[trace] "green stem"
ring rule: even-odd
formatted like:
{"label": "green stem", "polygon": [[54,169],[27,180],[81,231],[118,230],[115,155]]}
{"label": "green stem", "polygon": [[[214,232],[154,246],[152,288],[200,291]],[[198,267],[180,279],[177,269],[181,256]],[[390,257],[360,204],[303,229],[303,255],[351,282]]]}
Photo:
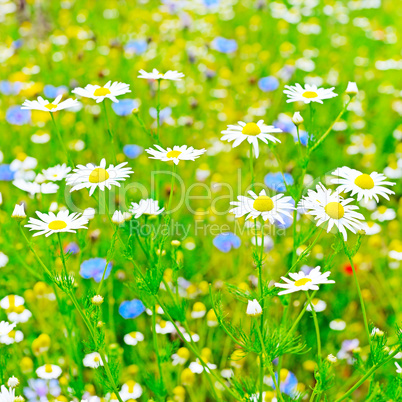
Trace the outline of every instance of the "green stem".
{"label": "green stem", "polygon": [[63,267],[63,272],[65,279],[69,276],[68,275],[65,258],[63,249],[62,245],[60,232],[57,233],[57,234],[59,246],[60,252],[60,256],[62,261]]}
{"label": "green stem", "polygon": [[253,145],[254,144],[250,143],[250,154],[249,158],[250,165],[251,183],[251,190],[254,190],[254,172],[253,155]]}
{"label": "green stem", "polygon": [[400,349],[398,347],[388,358],[372,367],[360,380],[355,383],[355,385],[350,388],[344,395],[337,399],[336,400],[335,402],[340,402],[344,400],[363,384],[376,370],[393,359],[395,355],[399,353]]}
{"label": "green stem", "polygon": [[106,260],[106,264],[103,272],[102,277],[97,290],[97,295],[100,295],[100,293],[102,286],[107,270],[107,268],[111,260],[112,252],[113,248],[114,250],[114,245],[117,239],[118,233],[118,229],[119,231],[118,225],[115,225],[115,230],[112,238],[111,245],[107,254],[108,256],[108,258]]}
{"label": "green stem", "polygon": [[[279,381],[277,381],[276,378],[275,374],[272,367],[272,364],[267,364],[268,370],[274,383],[275,389],[279,398],[282,402],[284,402],[284,400],[280,390],[280,386]],[[280,375],[278,371],[278,379],[279,380]]]}
{"label": "green stem", "polygon": [[73,162],[70,154],[65,145],[63,140],[59,129],[57,125],[54,117],[52,112],[49,112],[51,116],[52,121],[60,143],[64,154],[66,155],[68,162],[72,167],[73,168],[75,167],[74,162]]}
{"label": "green stem", "polygon": [[306,292],[309,302],[308,304],[310,305],[313,318],[315,327],[317,342],[317,351],[319,362],[319,366],[321,366],[322,360],[321,341],[320,332],[318,323],[317,316],[312,300],[312,298],[309,293],[308,291]]}
{"label": "green stem", "polygon": [[355,267],[353,261],[353,260],[347,248],[347,246],[342,234],[339,234],[339,236],[342,240],[345,254],[347,257],[351,265],[353,272],[353,274],[359,298],[362,311],[363,318],[367,339],[371,350],[371,340],[369,328],[364,300],[362,295],[361,290],[357,276]]}
{"label": "green stem", "polygon": [[162,368],[161,359],[159,352],[157,336],[156,329],[156,310],[155,303],[152,307],[152,316],[153,336],[153,343],[155,351],[157,362],[161,383],[163,384],[163,372]]}
{"label": "green stem", "polygon": [[104,114],[106,119],[107,127],[111,142],[111,146],[114,163],[117,164],[117,161],[115,149],[114,135],[112,130],[111,127],[107,111],[105,100],[102,103],[104,111]]}

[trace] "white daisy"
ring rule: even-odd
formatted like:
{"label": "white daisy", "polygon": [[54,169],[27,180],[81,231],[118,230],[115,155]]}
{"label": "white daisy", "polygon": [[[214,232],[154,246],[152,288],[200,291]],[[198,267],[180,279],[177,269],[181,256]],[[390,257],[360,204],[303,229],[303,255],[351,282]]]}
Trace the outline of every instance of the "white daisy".
{"label": "white daisy", "polygon": [[23,335],[22,331],[16,330],[18,331],[12,330],[7,334],[0,336],[0,343],[7,345],[13,344],[16,343],[20,343],[24,338],[24,333]]}
{"label": "white daisy", "polygon": [[25,301],[24,298],[18,295],[9,295],[0,300],[0,307],[6,310],[21,306],[23,306]]}
{"label": "white daisy", "polygon": [[16,398],[15,397],[15,389],[11,387],[8,389],[4,386],[6,385],[2,385],[0,389],[0,401],[3,402],[14,402]]}
{"label": "white daisy", "polygon": [[177,353],[176,353],[171,356],[172,360],[172,365],[174,366],[179,365],[183,365],[186,363],[190,356],[190,353],[188,349],[184,347],[182,347],[178,349]]}
{"label": "white daisy", "polygon": [[6,255],[2,252],[0,252],[0,268],[2,268],[6,266],[8,264],[9,260],[8,256]]}
{"label": "white daisy", "polygon": [[98,366],[103,366],[103,362],[101,357],[99,353],[98,352],[94,352],[89,354],[88,354],[84,357],[83,362],[84,366],[86,367],[95,368],[93,369],[100,367]]}
{"label": "white daisy", "polygon": [[160,322],[156,324],[155,329],[156,329],[156,333],[161,334],[169,334],[175,332],[175,328],[172,322],[168,321],[161,320]]}
{"label": "white daisy", "polygon": [[16,324],[15,322],[11,324],[5,321],[1,321],[0,324],[0,336],[7,335],[15,328]]}
{"label": "white daisy", "polygon": [[26,216],[24,208],[24,204],[16,204],[11,216],[13,218],[18,219],[22,219],[26,218]]}
{"label": "white daisy", "polygon": [[119,181],[124,181],[133,171],[128,167],[123,168],[128,162],[124,162],[116,166],[111,164],[107,169],[106,166],[106,160],[102,159],[99,166],[90,163],[85,166],[79,165],[67,176],[66,183],[72,187],[70,191],[71,192],[85,188],[89,188],[89,195],[92,195],[97,187],[102,191],[104,191],[106,186],[110,191],[112,185],[120,187]]}
{"label": "white daisy", "polygon": [[380,173],[373,172],[369,175],[345,166],[344,167],[336,169],[332,174],[337,177],[331,180],[333,184],[340,184],[336,191],[350,193],[351,191],[351,196],[357,195],[357,201],[364,199],[365,203],[373,198],[378,202],[380,202],[378,196],[380,195],[389,200],[389,195],[395,193],[384,186],[392,186],[397,183],[387,181],[386,176]]}
{"label": "white daisy", "polygon": [[155,150],[151,148],[147,149],[146,148],[146,152],[151,155],[150,159],[158,159],[162,161],[173,161],[177,165],[182,160],[189,160],[193,161],[207,151],[205,149],[197,150],[192,147],[187,147],[187,145],[178,146],[176,145],[172,148],[168,147],[165,151],[160,145],[153,145],[159,150]]}
{"label": "white daisy", "polygon": [[23,306],[19,306],[14,308],[6,310],[7,314],[8,320],[14,323],[24,323],[28,321],[32,316],[32,315],[31,311],[30,311]]}
{"label": "white daisy", "polygon": [[122,386],[120,393],[119,393],[123,401],[132,400],[134,400],[138,398],[142,395],[142,388],[139,384],[132,380],[130,380],[125,383]]}
{"label": "white daisy", "polygon": [[278,133],[282,132],[282,130],[273,126],[265,125],[263,120],[261,120],[256,123],[251,122],[247,123],[239,121],[237,125],[228,125],[227,129],[222,131],[221,133],[224,134],[221,138],[222,141],[229,141],[227,142],[235,141],[232,145],[233,148],[238,146],[245,140],[247,140],[249,144],[252,144],[254,149],[255,157],[258,158],[259,154],[259,147],[258,140],[262,141],[267,145],[269,141],[276,143],[276,142],[280,143],[281,141],[277,138],[269,134]]}
{"label": "white daisy", "polygon": [[[197,374],[201,374],[204,370],[204,366],[200,363],[198,359],[194,362],[191,362],[189,366],[189,368],[193,373]],[[207,362],[206,365],[205,370],[208,372],[217,368],[217,365],[210,363]]]}
{"label": "white daisy", "polygon": [[62,370],[59,366],[51,364],[46,364],[36,369],[36,373],[39,378],[48,380],[52,379],[56,379],[61,375],[62,371]]}
{"label": "white daisy", "polygon": [[27,192],[32,197],[37,194],[52,194],[56,193],[59,188],[58,184],[52,183],[44,183],[40,184],[36,182],[28,182],[22,179],[17,179],[12,182],[14,186],[15,186],[21,190]]}
{"label": "white daisy", "polygon": [[363,223],[362,228],[365,231],[366,235],[373,235],[379,233],[381,230],[381,226],[377,223],[370,221]]}
{"label": "white daisy", "polygon": [[323,184],[319,183],[316,187],[316,191],[309,189],[307,195],[302,198],[298,206],[304,210],[307,214],[312,215],[317,222],[316,225],[319,226],[324,223],[328,223],[327,232],[328,232],[335,226],[338,228],[339,232],[343,234],[344,240],[347,240],[347,235],[346,228],[352,232],[355,233],[362,228],[363,215],[355,211],[359,208],[357,205],[347,205],[355,199],[352,198],[344,199],[340,196],[338,191],[333,191],[325,188]]}
{"label": "white daisy", "polygon": [[402,367],[396,362],[394,362],[394,363],[396,367],[396,373],[398,374],[402,374]]}
{"label": "white daisy", "polygon": [[327,306],[326,302],[322,300],[315,298],[313,298],[311,304],[309,303],[308,302],[307,311],[312,311],[311,305],[312,304],[315,312],[321,312],[325,310]]}
{"label": "white daisy", "polygon": [[49,112],[56,112],[64,109],[73,107],[78,105],[80,103],[76,100],[70,99],[64,100],[66,101],[60,102],[63,95],[59,95],[51,104],[48,100],[44,100],[40,95],[36,100],[32,101],[26,100],[22,105],[21,109],[27,109],[44,111]]}
{"label": "white daisy", "polygon": [[142,69],[138,72],[141,74],[137,77],[140,78],[158,80],[162,80],[162,79],[166,80],[179,81],[184,77],[184,74],[179,72],[170,70],[165,73],[160,73],[157,69],[153,69],[152,72],[149,73]]}
{"label": "white daisy", "polygon": [[251,301],[252,300],[248,300],[248,306],[247,304],[246,314],[252,316],[259,316],[263,313],[262,308],[258,301],[259,300],[254,299]]}
{"label": "white daisy", "polygon": [[133,202],[131,203],[131,207],[128,211],[135,216],[133,217],[137,219],[144,214],[147,215],[157,215],[161,214],[164,210],[166,208],[159,208],[158,201],[148,198],[150,199],[143,199],[138,203]]}
{"label": "white daisy", "polygon": [[296,273],[289,273],[289,275],[293,280],[293,281],[285,277],[280,277],[287,283],[275,283],[275,286],[281,288],[286,289],[278,293],[278,295],[282,295],[300,291],[318,290],[320,284],[330,284],[336,282],[332,280],[328,280],[328,276],[330,275],[330,271],[323,273],[320,272],[320,267],[318,266],[311,270],[310,273],[306,275],[303,271]]}
{"label": "white daisy", "polygon": [[292,198],[283,194],[277,194],[271,198],[272,197],[267,196],[265,190],[261,191],[258,196],[251,190],[247,192],[253,197],[237,196],[238,201],[229,202],[236,207],[232,209],[228,212],[235,214],[235,217],[238,218],[248,214],[245,219],[255,219],[261,216],[264,221],[270,220],[268,221],[273,224],[277,221],[284,224],[283,216],[292,218],[291,211],[295,209],[291,201]]}
{"label": "white daisy", "polygon": [[56,216],[52,211],[47,214],[36,211],[37,216],[41,219],[29,218],[29,223],[24,227],[28,227],[30,231],[35,230],[39,232],[33,234],[33,236],[45,235],[47,237],[54,233],[66,232],[75,233],[77,229],[88,229],[85,225],[89,222],[86,218],[82,217],[80,213],[71,213],[67,210],[59,211]]}
{"label": "white daisy", "polygon": [[138,332],[131,332],[125,335],[124,337],[124,341],[127,345],[131,345],[133,346],[137,345],[138,342],[142,342],[144,339],[144,335],[140,332],[136,331]]}
{"label": "white daisy", "polygon": [[326,89],[322,88],[318,88],[314,85],[305,84],[305,89],[300,84],[296,83],[295,86],[291,86],[285,85],[286,90],[282,91],[288,96],[287,103],[292,102],[299,101],[308,104],[311,102],[317,102],[322,104],[324,99],[329,99],[338,96],[334,91],[333,93],[334,87]]}
{"label": "white daisy", "polygon": [[77,87],[71,92],[83,97],[95,99],[96,103],[100,103],[106,98],[108,98],[117,104],[119,102],[116,97],[122,95],[126,93],[130,93],[129,84],[122,83],[117,81],[112,83],[109,80],[104,87],[97,85],[93,85],[89,84],[84,88]]}
{"label": "white daisy", "polygon": [[391,208],[387,208],[386,206],[379,206],[377,210],[371,215],[371,219],[380,221],[381,222],[394,220],[396,218],[396,214],[395,210]]}
{"label": "white daisy", "polygon": [[62,164],[61,166],[60,164],[55,166],[42,171],[42,172],[46,181],[60,181],[64,179],[71,170],[71,167],[66,166],[66,164]]}

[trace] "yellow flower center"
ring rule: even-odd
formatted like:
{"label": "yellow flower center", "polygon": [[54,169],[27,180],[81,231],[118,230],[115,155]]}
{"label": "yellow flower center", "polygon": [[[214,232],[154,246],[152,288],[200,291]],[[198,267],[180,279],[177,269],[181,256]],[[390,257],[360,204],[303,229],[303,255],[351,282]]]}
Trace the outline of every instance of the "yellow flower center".
{"label": "yellow flower center", "polygon": [[176,158],[182,153],[181,151],[173,150],[171,151],[169,151],[166,156],[169,158]]}
{"label": "yellow flower center", "polygon": [[136,332],[131,332],[129,335],[134,339],[136,339],[136,335],[137,337]]}
{"label": "yellow flower center", "polygon": [[52,371],[52,365],[50,364],[46,364],[45,367],[45,372],[48,373],[52,373],[53,369]]}
{"label": "yellow flower center", "polygon": [[372,189],[374,186],[374,182],[370,175],[366,174],[361,174],[355,179],[354,184],[363,189]]}
{"label": "yellow flower center", "polygon": [[242,134],[247,135],[255,136],[261,133],[261,130],[259,126],[255,123],[251,122],[252,123],[248,123],[243,127],[242,132]]}
{"label": "yellow flower center", "polygon": [[15,339],[16,333],[16,332],[17,331],[13,330],[9,332],[8,336],[13,339]]}
{"label": "yellow flower center", "polygon": [[52,230],[61,230],[67,227],[67,223],[61,220],[54,220],[48,224],[48,228]]}
{"label": "yellow flower center", "polygon": [[130,381],[127,381],[128,391],[129,393],[133,393],[134,391],[134,387],[136,384],[136,382],[132,380],[128,380]]}
{"label": "yellow flower center", "polygon": [[302,96],[306,98],[310,98],[309,99],[318,97],[318,94],[316,92],[312,91],[305,91]]}
{"label": "yellow flower center", "polygon": [[51,110],[58,107],[56,106],[58,105],[55,105],[51,103],[48,104],[43,106],[49,110]]}
{"label": "yellow flower center", "polygon": [[94,92],[94,96],[105,96],[112,93],[110,91],[108,88],[100,87],[101,88],[97,88]]}
{"label": "yellow flower center", "polygon": [[338,202],[329,202],[325,207],[325,211],[330,218],[335,219],[340,219],[344,216],[345,210],[344,212],[344,207]]}
{"label": "yellow flower center", "polygon": [[258,211],[262,212],[266,212],[270,211],[274,208],[274,204],[271,198],[267,196],[259,196],[254,202],[253,204],[253,208]]}
{"label": "yellow flower center", "polygon": [[295,281],[294,285],[298,287],[302,286],[309,282],[313,282],[312,281],[310,278],[304,277],[306,278],[302,278],[296,281]]}
{"label": "yellow flower center", "polygon": [[379,208],[378,206],[378,211],[380,214],[384,214],[387,210],[387,207],[385,206],[380,206]]}
{"label": "yellow flower center", "polygon": [[160,327],[163,328],[165,328],[167,326],[167,322],[162,320],[160,323]]}
{"label": "yellow flower center", "polygon": [[94,362],[99,362],[100,360],[99,356],[95,356],[94,358]]}
{"label": "yellow flower center", "polygon": [[89,182],[92,183],[98,183],[106,181],[110,177],[108,171],[102,168],[95,168],[91,173],[89,176]]}

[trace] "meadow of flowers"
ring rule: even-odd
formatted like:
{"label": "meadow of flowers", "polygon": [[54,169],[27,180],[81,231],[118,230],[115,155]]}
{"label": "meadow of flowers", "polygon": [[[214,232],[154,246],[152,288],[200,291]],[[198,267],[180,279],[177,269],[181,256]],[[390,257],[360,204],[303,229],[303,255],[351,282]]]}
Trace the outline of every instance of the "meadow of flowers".
{"label": "meadow of flowers", "polygon": [[188,0],[88,1],[0,0],[0,402],[201,401],[402,401],[402,227],[402,116],[401,6],[397,0]]}

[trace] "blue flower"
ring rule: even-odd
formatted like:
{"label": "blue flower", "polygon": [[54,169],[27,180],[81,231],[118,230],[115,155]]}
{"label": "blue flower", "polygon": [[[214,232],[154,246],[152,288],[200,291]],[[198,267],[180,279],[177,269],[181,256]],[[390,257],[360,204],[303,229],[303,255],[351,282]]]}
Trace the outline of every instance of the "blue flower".
{"label": "blue flower", "polygon": [[267,76],[269,77],[265,77],[261,78],[258,82],[258,85],[261,90],[265,92],[273,91],[277,89],[279,86],[279,82],[277,78],[272,76]]}
{"label": "blue flower", "polygon": [[215,247],[221,251],[226,253],[230,251],[233,247],[236,249],[240,247],[241,243],[241,241],[239,237],[233,233],[231,232],[226,232],[218,235],[214,238],[213,243]]}
{"label": "blue flower", "polygon": [[70,243],[64,247],[64,252],[67,253],[75,254],[79,253],[80,250],[78,244],[74,242],[72,242]]}
{"label": "blue flower", "polygon": [[143,151],[143,148],[137,145],[133,144],[128,144],[123,147],[123,152],[128,158],[133,159],[137,158]]}
{"label": "blue flower", "polygon": [[282,192],[287,191],[286,190],[285,181],[287,185],[292,185],[294,182],[293,177],[288,173],[284,173],[284,175],[283,176],[281,172],[276,172],[278,173],[269,173],[265,176],[264,181],[268,188],[275,191],[280,192]]}
{"label": "blue flower", "polygon": [[31,119],[31,111],[22,109],[21,108],[20,106],[12,106],[7,110],[6,115],[6,119],[10,124],[17,125],[21,125],[30,123]]}
{"label": "blue flower", "polygon": [[23,391],[25,395],[29,402],[37,402],[45,400],[49,400],[47,398],[49,394],[56,398],[60,395],[61,391],[58,380],[52,379],[53,380],[35,379],[28,379],[28,387],[24,387]]}
{"label": "blue flower", "polygon": [[68,93],[68,89],[66,86],[62,86],[56,87],[52,85],[46,85],[44,88],[44,95],[48,98],[54,99],[55,98],[59,95],[62,95]]}
{"label": "blue flower", "polygon": [[22,84],[19,82],[11,82],[7,81],[3,80],[5,81],[0,81],[0,92],[5,95],[17,95],[20,91],[22,87]]}
{"label": "blue flower", "polygon": [[12,181],[14,178],[16,172],[10,169],[10,165],[6,164],[2,164],[1,166],[0,164],[0,181]]}
{"label": "blue flower", "polygon": [[[300,141],[301,145],[306,146],[308,143],[309,139],[309,135],[306,131],[302,130],[299,129],[299,133]],[[297,143],[298,141],[297,131],[296,133],[291,132],[294,138],[294,142]]]}
{"label": "blue flower", "polygon": [[[101,280],[105,267],[106,263],[106,259],[100,258],[93,258],[82,262],[80,269],[80,274],[83,278],[88,279],[93,278],[98,284]],[[112,267],[111,261],[108,265],[105,275],[106,280],[110,274]]]}
{"label": "blue flower", "polygon": [[137,101],[132,99],[125,99],[121,100],[117,103],[112,103],[112,108],[115,113],[120,116],[126,116],[131,114],[134,109],[138,108],[139,105]]}
{"label": "blue flower", "polygon": [[148,47],[148,44],[146,40],[141,39],[139,40],[134,40],[130,41],[124,46],[124,50],[128,53],[140,55],[146,51]]}
{"label": "blue flower", "polygon": [[[281,381],[280,388],[281,392],[288,395],[294,398],[297,394],[297,386],[298,382],[296,376],[291,372],[287,370],[285,370],[285,374],[287,372],[286,378],[285,379]],[[270,380],[270,385],[271,385],[274,390],[275,386],[271,378]],[[278,379],[278,374],[276,371],[275,374],[276,379]],[[283,374],[281,369],[281,379]]]}
{"label": "blue flower", "polygon": [[218,52],[225,53],[225,54],[232,53],[236,51],[238,47],[236,40],[228,39],[222,37],[218,37],[213,40],[211,44],[213,49],[217,50]]}
{"label": "blue flower", "polygon": [[220,0],[203,0],[205,6],[207,7],[211,7],[219,5]]}
{"label": "blue flower", "polygon": [[141,300],[135,299],[134,299],[130,301],[125,301],[120,304],[119,309],[119,313],[122,317],[126,319],[130,319],[135,318],[142,314],[145,310],[145,307]]}

